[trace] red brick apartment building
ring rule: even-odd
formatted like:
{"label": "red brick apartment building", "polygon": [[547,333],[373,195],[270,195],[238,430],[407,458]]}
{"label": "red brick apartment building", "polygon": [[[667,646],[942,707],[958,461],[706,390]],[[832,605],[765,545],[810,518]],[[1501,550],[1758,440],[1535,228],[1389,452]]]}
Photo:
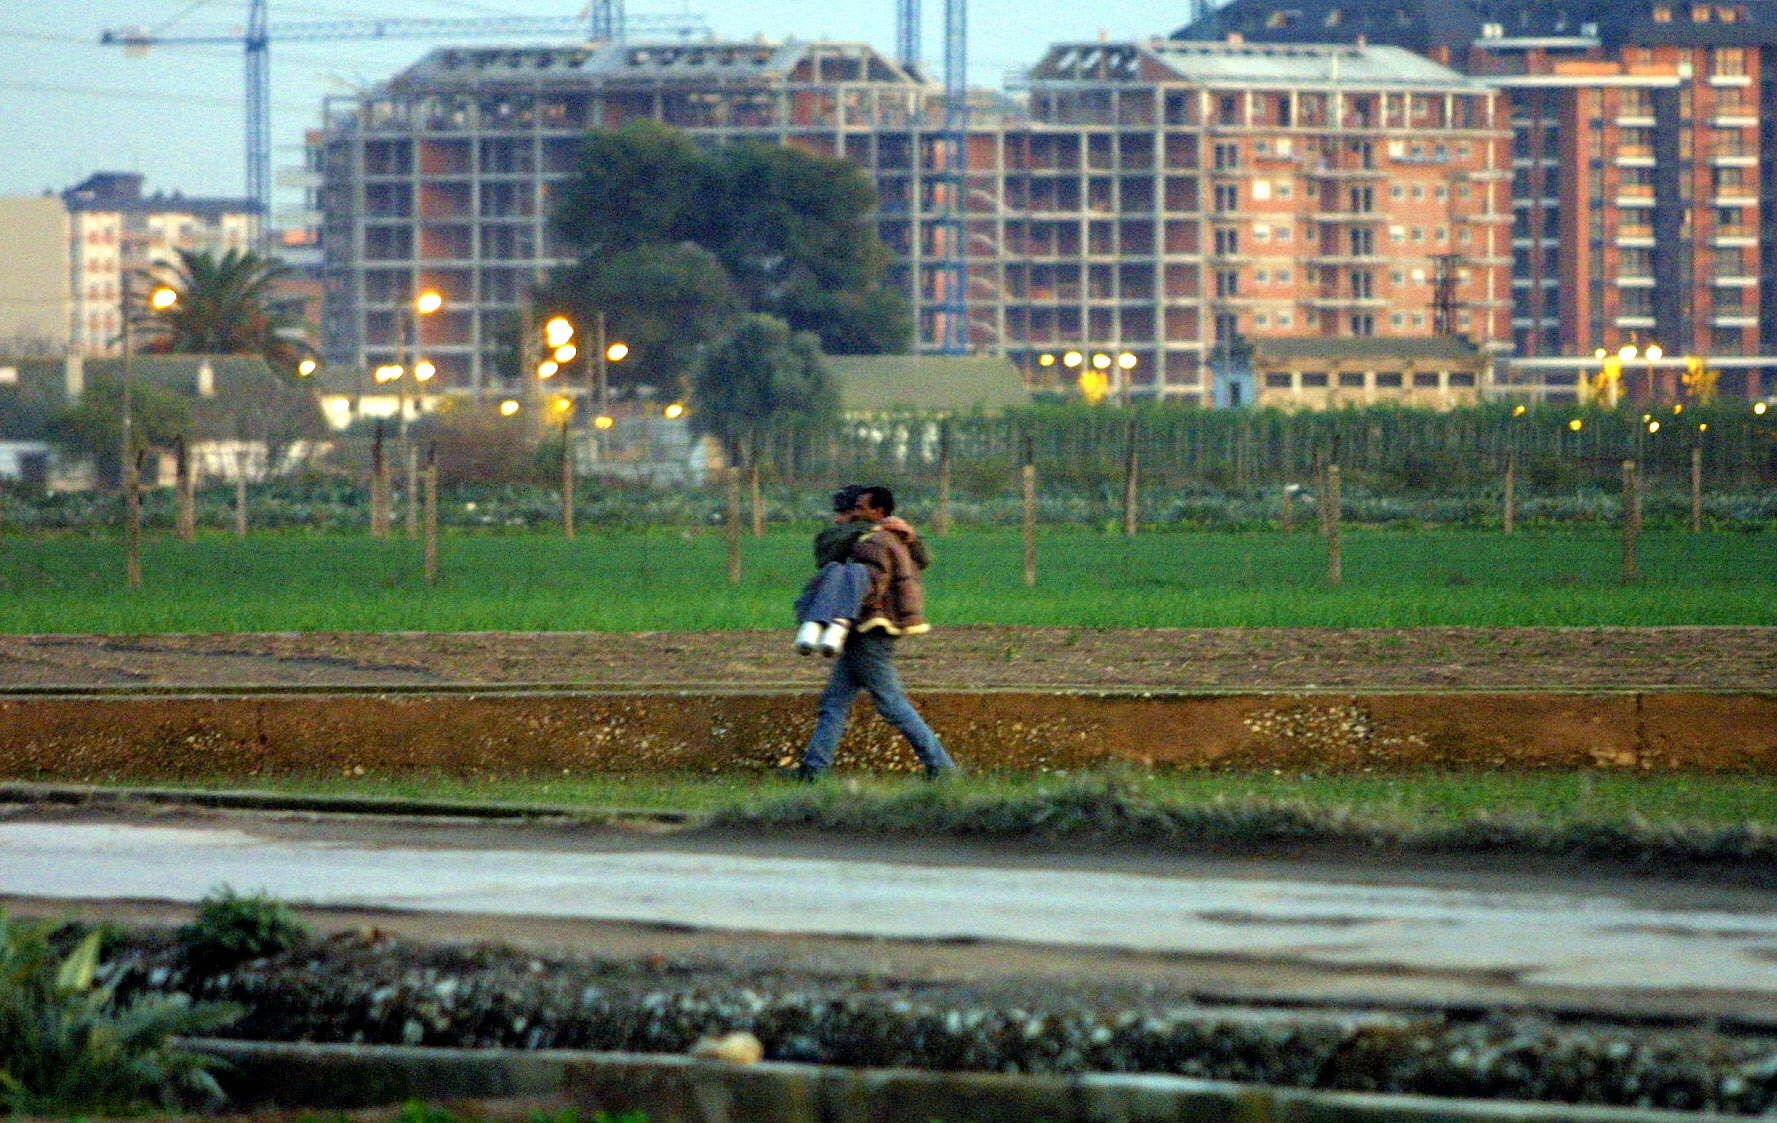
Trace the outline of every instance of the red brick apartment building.
{"label": "red brick apartment building", "polygon": [[1060,44],[1041,59],[1019,99],[974,94],[965,174],[944,167],[942,90],[861,43],[735,43],[439,50],[362,98],[330,102],[318,157],[331,360],[373,366],[397,359],[397,309],[423,286],[444,292],[446,309],[428,320],[426,346],[447,388],[501,393],[494,367],[501,327],[536,280],[565,259],[547,218],[552,190],[571,172],[583,130],[649,116],[711,141],[759,140],[844,156],[868,170],[880,192],[876,227],[895,256],[894,277],[913,301],[921,350],[961,335],[970,351],[1005,354],[1037,380],[1046,356],[1070,350],[1134,355],[1128,389],[1139,394],[1211,399],[1214,359],[1255,338],[1425,338],[1460,335],[1488,348],[1510,346],[1510,136],[1503,97],[1493,88],[1397,46],[1159,42]]}
{"label": "red brick apartment building", "polygon": [[1625,381],[1630,394],[1667,400],[1681,397],[1688,359],[1718,371],[1720,393],[1755,399],[1777,388],[1777,299],[1777,168],[1771,109],[1777,106],[1777,7],[1762,0],[1633,0],[1627,3],[1501,3],[1473,6],[1442,0],[1239,0],[1179,34],[1235,33],[1281,43],[1306,35],[1393,42],[1440,59],[1502,90],[1510,100],[1511,151],[1512,357],[1502,378],[1545,396],[1571,396],[1597,367],[1594,353],[1657,344],[1665,354],[1659,363],[1631,360]]}

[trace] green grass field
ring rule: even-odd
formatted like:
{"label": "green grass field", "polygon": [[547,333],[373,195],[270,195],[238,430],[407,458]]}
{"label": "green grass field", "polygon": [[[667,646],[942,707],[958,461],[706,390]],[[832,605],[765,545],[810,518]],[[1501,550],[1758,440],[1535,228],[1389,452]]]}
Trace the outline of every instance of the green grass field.
{"label": "green grass field", "polygon": [[[938,625],[991,624],[1102,627],[1263,626],[1392,627],[1433,626],[1777,625],[1777,534],[1647,533],[1640,543],[1642,582],[1622,585],[1617,532],[1603,529],[1503,534],[1475,530],[1348,531],[1342,588],[1324,585],[1325,545],[1315,534],[1158,532],[1131,539],[1088,531],[1050,530],[1039,538],[1039,580],[1033,589],[1021,583],[1021,541],[1016,531],[969,531],[938,541],[928,582],[931,614]],[[0,631],[121,633],[258,631],[694,630],[783,626],[796,590],[809,573],[809,528],[743,540],[745,578],[738,587],[726,582],[726,542],[716,532],[588,534],[571,543],[551,534],[450,533],[442,542],[442,583],[423,584],[419,543],[334,534],[260,533],[243,541],[211,535],[189,545],[156,535],[145,546],[143,589],[125,591],[121,543],[116,536],[56,535],[0,537]]]}

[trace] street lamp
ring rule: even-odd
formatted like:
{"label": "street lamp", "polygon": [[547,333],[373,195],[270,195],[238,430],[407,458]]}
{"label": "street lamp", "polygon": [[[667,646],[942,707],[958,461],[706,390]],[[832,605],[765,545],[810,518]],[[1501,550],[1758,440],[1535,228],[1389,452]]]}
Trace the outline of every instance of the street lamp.
{"label": "street lamp", "polygon": [[319,367],[317,360],[310,358],[305,358],[298,363],[297,370],[298,377],[309,377],[314,375],[317,371]]}
{"label": "street lamp", "polygon": [[[407,385],[401,374],[411,370],[416,384],[429,381],[436,373],[436,367],[428,361],[418,358],[421,318],[437,313],[444,307],[444,297],[435,290],[426,290],[417,294],[405,310],[407,318],[402,331],[401,365],[395,366],[390,381],[396,381],[398,391],[398,435],[404,451],[407,471],[407,493],[406,528],[408,538],[418,538],[418,464],[417,449],[409,439],[408,428]],[[419,398],[417,386],[414,397],[417,406]]]}

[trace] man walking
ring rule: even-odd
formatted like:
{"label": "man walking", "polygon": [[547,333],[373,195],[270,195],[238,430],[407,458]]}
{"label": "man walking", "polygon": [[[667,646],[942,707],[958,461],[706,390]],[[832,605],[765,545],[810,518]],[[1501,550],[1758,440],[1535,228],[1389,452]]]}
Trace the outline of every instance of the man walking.
{"label": "man walking", "polygon": [[931,780],[955,774],[956,766],[939,740],[908,700],[893,663],[898,637],[930,631],[923,612],[922,574],[930,555],[910,524],[894,515],[895,499],[886,486],[851,487],[841,491],[854,497],[851,509],[838,512],[839,522],[871,524],[872,529],[853,544],[850,560],[865,565],[871,579],[861,608],[820,700],[817,724],[794,776],[804,781],[818,780],[830,767],[858,691],[868,690],[880,714],[907,738]]}

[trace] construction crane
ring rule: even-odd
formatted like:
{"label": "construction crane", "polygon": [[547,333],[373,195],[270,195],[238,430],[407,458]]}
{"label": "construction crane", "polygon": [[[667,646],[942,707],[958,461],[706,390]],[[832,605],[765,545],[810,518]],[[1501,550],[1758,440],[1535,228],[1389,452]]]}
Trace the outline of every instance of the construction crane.
{"label": "construction crane", "polygon": [[133,29],[103,30],[99,41],[137,55],[159,45],[242,44],[245,58],[246,118],[245,122],[246,196],[259,207],[264,239],[271,222],[271,155],[269,47],[273,40],[399,39],[540,36],[579,36],[598,42],[622,41],[631,30],[645,30],[687,37],[708,33],[704,17],[696,14],[625,16],[624,0],[597,0],[578,17],[499,16],[476,18],[375,18],[270,24],[267,0],[249,0],[247,21],[242,29],[210,34],[164,35]]}

